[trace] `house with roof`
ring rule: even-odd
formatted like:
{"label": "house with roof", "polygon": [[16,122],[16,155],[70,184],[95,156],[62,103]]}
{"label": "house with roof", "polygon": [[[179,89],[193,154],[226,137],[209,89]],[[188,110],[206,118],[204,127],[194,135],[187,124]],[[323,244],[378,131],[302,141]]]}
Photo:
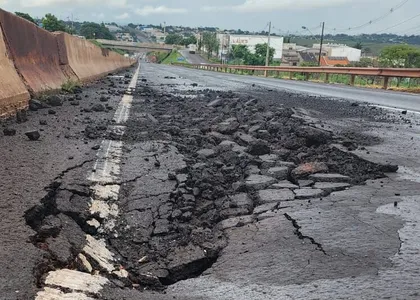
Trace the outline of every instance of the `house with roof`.
{"label": "house with roof", "polygon": [[321,59],[321,66],[329,67],[342,66],[346,66],[350,64],[350,62],[347,57],[336,57],[322,56]]}

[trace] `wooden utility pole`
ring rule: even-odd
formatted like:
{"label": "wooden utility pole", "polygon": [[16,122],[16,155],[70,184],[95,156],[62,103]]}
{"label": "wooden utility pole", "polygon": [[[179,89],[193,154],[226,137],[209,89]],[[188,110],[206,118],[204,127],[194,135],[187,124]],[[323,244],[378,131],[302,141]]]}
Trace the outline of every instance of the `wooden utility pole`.
{"label": "wooden utility pole", "polygon": [[[270,45],[271,31],[271,22],[270,20],[269,25],[268,40],[267,45],[266,62],[265,66],[267,67],[269,64]],[[265,77],[267,77],[267,71],[265,71]]]}
{"label": "wooden utility pole", "polygon": [[322,49],[323,45],[324,33],[324,29],[325,23],[324,21],[322,24],[322,32],[321,36],[320,49],[319,56],[318,65],[321,66]]}

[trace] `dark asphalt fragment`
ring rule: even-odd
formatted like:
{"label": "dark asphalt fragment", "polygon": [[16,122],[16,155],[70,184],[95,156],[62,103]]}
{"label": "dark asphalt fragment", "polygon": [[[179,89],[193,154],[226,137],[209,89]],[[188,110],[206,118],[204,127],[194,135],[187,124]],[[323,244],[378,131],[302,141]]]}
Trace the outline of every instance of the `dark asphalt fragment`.
{"label": "dark asphalt fragment", "polygon": [[16,129],[11,128],[7,127],[3,129],[3,134],[6,136],[12,136],[16,135]]}
{"label": "dark asphalt fragment", "polygon": [[101,104],[97,103],[99,104],[96,104],[91,107],[92,111],[98,112],[102,112],[105,111],[105,106]]}
{"label": "dark asphalt fragment", "polygon": [[33,141],[37,141],[40,137],[40,133],[38,131],[34,130],[35,131],[30,131],[25,133],[25,134],[29,139],[29,140]]}

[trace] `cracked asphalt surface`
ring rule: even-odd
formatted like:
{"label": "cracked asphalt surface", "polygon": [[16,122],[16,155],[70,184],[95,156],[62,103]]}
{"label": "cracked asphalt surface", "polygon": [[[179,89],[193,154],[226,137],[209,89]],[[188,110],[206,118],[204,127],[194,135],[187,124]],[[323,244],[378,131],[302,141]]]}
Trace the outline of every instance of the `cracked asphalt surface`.
{"label": "cracked asphalt surface", "polygon": [[[420,186],[418,153],[420,121],[416,113],[403,114],[359,103],[384,97],[396,101],[402,94],[381,92],[374,95],[361,89],[351,97],[351,101],[291,92],[295,87],[284,90],[286,83],[274,86],[273,80],[225,75],[161,65],[142,64],[133,99],[124,135],[120,135],[119,123],[111,120],[129,82],[123,77],[111,77],[83,90],[78,106],[67,100],[50,115],[46,109],[28,113],[28,121],[19,125],[10,120],[3,125],[17,130],[16,136],[1,136],[0,141],[2,157],[7,157],[0,171],[2,197],[0,201],[1,212],[0,261],[5,271],[0,278],[0,299],[35,299],[37,291],[45,287],[45,278],[49,271],[65,269],[87,272],[75,260],[78,253],[85,251],[85,234],[101,238],[115,257],[114,266],[129,273],[128,277],[118,277],[85,253],[93,268],[90,272],[109,279],[103,289],[80,296],[106,299],[419,299],[418,231]],[[107,157],[120,167],[111,169],[111,180],[101,184],[101,191],[117,193],[117,198],[109,196],[108,202],[115,211],[103,216],[89,214],[89,204],[95,196],[95,188],[88,179],[97,159],[97,150],[103,141],[113,141],[123,147],[111,150]],[[299,175],[298,171],[314,168],[313,161],[325,162],[315,167],[334,175],[320,179],[311,174]],[[100,96],[107,95],[108,110],[96,112],[85,109],[102,102]],[[40,141],[29,141],[23,133],[32,129],[42,129]],[[417,111],[410,100],[398,106]],[[46,120],[48,125],[39,125],[41,120]],[[92,219],[101,225],[93,226]],[[393,165],[400,166],[397,173]]]}

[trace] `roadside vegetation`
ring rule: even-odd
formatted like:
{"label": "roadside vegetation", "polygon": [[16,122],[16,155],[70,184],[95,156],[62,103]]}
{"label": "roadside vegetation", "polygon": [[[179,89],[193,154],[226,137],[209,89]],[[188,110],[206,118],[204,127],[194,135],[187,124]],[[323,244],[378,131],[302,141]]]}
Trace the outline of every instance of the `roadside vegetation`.
{"label": "roadside vegetation", "polygon": [[70,21],[66,22],[58,19],[54,14],[48,13],[40,19],[36,19],[26,13],[20,12],[15,12],[16,15],[25,19],[41,27],[46,30],[51,32],[55,32],[59,31],[83,36],[87,39],[102,39],[115,40],[115,36],[111,33],[104,23],[99,24],[92,22],[82,22],[84,23]]}
{"label": "roadside vegetation", "polygon": [[171,53],[158,51],[149,52],[147,55],[149,59],[149,61],[156,63],[163,64],[182,63],[186,63],[184,59],[179,59],[183,57],[179,51],[175,49]]}
{"label": "roadside vegetation", "polygon": [[185,59],[181,60],[178,59],[182,58],[184,58],[183,57],[180,52],[176,51],[178,50],[173,50],[166,58],[161,61],[162,64],[171,64],[177,62],[177,63],[181,63],[185,62]]}
{"label": "roadside vegetation", "polygon": [[191,44],[196,44],[197,42],[197,41],[196,37],[192,35],[185,37],[179,34],[168,34],[166,38],[165,39],[165,44],[176,45],[180,45],[187,46]]}
{"label": "roadside vegetation", "polygon": [[62,91],[72,94],[75,93],[76,90],[81,88],[81,85],[79,81],[77,81],[69,79],[64,83],[63,83],[61,87]]}

